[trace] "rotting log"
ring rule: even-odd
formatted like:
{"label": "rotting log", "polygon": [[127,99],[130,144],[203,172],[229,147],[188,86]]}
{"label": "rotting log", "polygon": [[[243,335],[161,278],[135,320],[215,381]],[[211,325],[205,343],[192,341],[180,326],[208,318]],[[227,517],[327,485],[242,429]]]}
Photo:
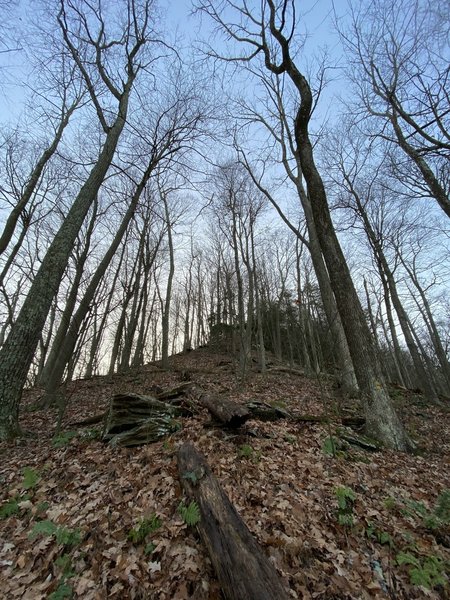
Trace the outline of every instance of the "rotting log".
{"label": "rotting log", "polygon": [[350,429],[338,429],[337,435],[343,440],[349,444],[353,446],[357,446],[367,451],[376,452],[381,450],[380,444],[376,441],[361,434],[355,432]]}
{"label": "rotting log", "polygon": [[114,446],[131,447],[159,441],[163,438],[177,431],[180,427],[179,423],[172,417],[167,414],[154,415],[151,419],[148,419],[139,425],[130,429],[114,435],[109,439],[109,445]]}
{"label": "rotting log", "polygon": [[109,408],[105,416],[103,432],[103,439],[114,445],[132,446],[157,441],[173,432],[179,426],[173,421],[177,417],[187,413],[181,408],[170,405],[150,396],[129,393],[115,395],[111,400]]}
{"label": "rotting log", "polygon": [[216,395],[212,396],[208,394],[198,386],[192,385],[190,393],[197,403],[208,410],[212,416],[222,424],[228,427],[238,427],[245,423],[251,416],[250,410],[232,400]]}
{"label": "rotting log", "polygon": [[164,401],[178,398],[181,396],[185,396],[190,389],[194,385],[190,382],[186,382],[168,390],[163,390],[157,394],[157,398]]}
{"label": "rotting log", "polygon": [[272,421],[280,419],[289,419],[293,416],[287,411],[279,407],[268,404],[264,402],[257,401],[253,401],[246,404],[246,408],[251,412],[251,418],[257,419],[263,421]]}
{"label": "rotting log", "polygon": [[241,518],[211,471],[204,457],[190,444],[183,444],[178,451],[178,469],[181,482],[187,494],[197,502],[200,512],[200,520],[197,526],[202,539],[206,547],[226,600],[287,600],[288,596],[275,569]]}

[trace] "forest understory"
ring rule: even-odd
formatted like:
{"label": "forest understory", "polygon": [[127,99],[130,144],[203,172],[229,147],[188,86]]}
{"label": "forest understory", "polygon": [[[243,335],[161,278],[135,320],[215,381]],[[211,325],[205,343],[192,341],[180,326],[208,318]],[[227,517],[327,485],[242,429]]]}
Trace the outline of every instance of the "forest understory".
{"label": "forest understory", "polygon": [[[26,392],[20,425],[33,434],[0,446],[0,596],[6,599],[74,598],[97,599],[213,600],[223,598],[204,545],[180,506],[190,506],[184,495],[177,470],[176,451],[187,440],[202,452],[234,506],[277,570],[290,597],[303,599],[450,598],[448,576],[450,560],[449,495],[450,413],[445,409],[427,406],[421,394],[392,388],[396,406],[419,449],[416,455],[387,451],[371,452],[341,442],[336,432],[340,416],[359,412],[356,403],[340,395],[331,380],[314,380],[301,375],[276,372],[250,373],[244,383],[236,383],[235,366],[228,355],[214,354],[206,348],[171,357],[168,372],[154,363],[122,375],[75,381],[67,389],[68,403],[60,431],[56,436],[57,410],[30,410],[41,393],[36,389]],[[236,431],[210,426],[206,409],[180,421],[180,429],[160,442],[132,448],[111,447],[100,440],[101,424],[76,428],[73,424],[103,412],[114,394],[132,392],[148,395],[155,384],[167,390],[188,378],[208,392],[244,403],[259,400],[295,414],[327,416],[328,422],[282,420],[274,422],[248,421]]]}

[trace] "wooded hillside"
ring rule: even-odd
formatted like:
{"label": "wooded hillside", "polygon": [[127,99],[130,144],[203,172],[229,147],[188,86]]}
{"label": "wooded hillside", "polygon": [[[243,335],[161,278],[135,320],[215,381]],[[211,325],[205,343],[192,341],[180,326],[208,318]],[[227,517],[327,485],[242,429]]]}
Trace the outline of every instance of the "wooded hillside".
{"label": "wooded hillside", "polygon": [[[184,481],[196,489],[194,473],[183,478],[177,463],[178,450],[188,441],[204,454],[209,466],[261,550],[275,568],[281,586],[291,598],[397,598],[401,599],[448,598],[449,524],[449,415],[439,408],[427,406],[422,395],[392,388],[395,404],[420,450],[416,456],[388,451],[369,451],[345,441],[359,436],[356,430],[342,425],[342,419],[358,414],[358,405],[343,398],[327,379],[318,380],[274,370],[264,375],[252,373],[245,384],[237,385],[230,357],[204,349],[171,358],[171,369],[165,372],[156,363],[120,376],[73,382],[69,389],[69,402],[60,433],[55,434],[57,411],[24,411],[22,425],[36,433],[17,444],[1,445],[1,588],[5,598],[59,598],[64,588],[87,600],[100,598],[225,599],[199,529],[216,521],[188,510],[193,526],[182,520],[193,499],[186,494]],[[105,411],[115,393],[153,394],[178,387],[187,377],[215,397],[233,400],[242,406],[257,401],[290,413],[293,418],[270,421],[251,419],[237,429],[214,424],[206,407],[190,416],[177,417],[174,431],[156,443],[123,449],[100,440],[102,424],[73,425]],[[38,394],[34,390],[26,395],[26,409],[32,408]]]}

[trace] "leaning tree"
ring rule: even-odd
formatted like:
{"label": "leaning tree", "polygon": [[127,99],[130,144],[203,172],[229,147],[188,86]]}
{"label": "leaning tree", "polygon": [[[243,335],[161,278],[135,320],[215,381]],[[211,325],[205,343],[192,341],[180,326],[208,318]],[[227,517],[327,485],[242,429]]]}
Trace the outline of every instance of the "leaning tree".
{"label": "leaning tree", "polygon": [[199,12],[208,15],[226,38],[245,50],[239,50],[231,57],[220,56],[213,48],[208,51],[213,57],[246,64],[257,61],[270,73],[282,79],[285,86],[295,93],[298,101],[294,118],[295,149],[311,203],[314,222],[322,252],[329,272],[331,283],[351,354],[366,416],[367,432],[389,447],[401,450],[410,450],[412,445],[390,399],[382,374],[373,339],[357,294],[331,218],[324,183],[316,165],[310,131],[310,124],[314,101],[313,94],[309,81],[298,65],[296,42],[297,17],[294,0],[262,0],[259,9],[251,9],[246,2],[199,0],[196,5]]}

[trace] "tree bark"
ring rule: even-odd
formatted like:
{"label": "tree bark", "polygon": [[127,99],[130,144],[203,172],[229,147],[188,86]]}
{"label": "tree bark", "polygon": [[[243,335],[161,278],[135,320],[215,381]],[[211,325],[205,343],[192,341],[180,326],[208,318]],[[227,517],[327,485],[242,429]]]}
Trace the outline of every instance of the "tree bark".
{"label": "tree bark", "polygon": [[201,517],[197,527],[208,552],[226,600],[287,600],[288,596],[274,567],[270,562],[242,520],[212,473],[204,457],[191,444],[185,444],[178,450],[178,466],[181,482],[188,495],[195,499],[199,507]]}
{"label": "tree bark", "polygon": [[361,394],[366,417],[366,428],[369,435],[391,448],[406,451],[413,447],[395,410],[382,377],[380,366],[371,335],[363,310],[352,281],[348,266],[339,243],[332,221],[323,182],[315,164],[312,145],[308,129],[313,107],[313,96],[308,82],[296,66],[290,55],[289,41],[276,24],[276,8],[274,0],[267,0],[269,11],[269,26],[271,34],[278,44],[281,51],[281,64],[278,66],[272,62],[269,46],[264,45],[263,50],[265,57],[266,67],[277,74],[287,73],[298,92],[300,103],[294,122],[296,147],[301,167],[301,171],[305,179],[319,242],[326,264],[337,305],[346,336]]}

